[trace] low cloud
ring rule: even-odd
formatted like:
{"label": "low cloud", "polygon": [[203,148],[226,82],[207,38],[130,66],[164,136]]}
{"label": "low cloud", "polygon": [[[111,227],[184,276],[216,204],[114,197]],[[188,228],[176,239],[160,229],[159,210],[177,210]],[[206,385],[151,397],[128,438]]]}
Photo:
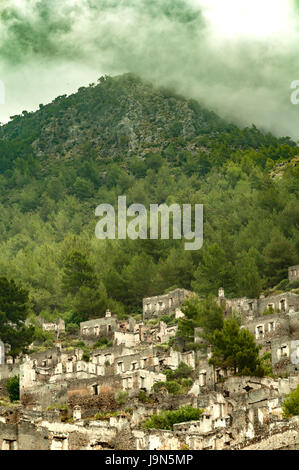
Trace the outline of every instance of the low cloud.
{"label": "low cloud", "polygon": [[298,47],[299,43],[297,2],[289,0],[95,0],[3,0],[0,7],[0,77],[6,87],[6,104],[0,106],[0,120],[5,121],[12,115],[25,109],[31,110],[63,93],[73,92],[80,86],[94,81],[102,74],[117,74],[130,71],[159,85],[171,86],[184,95],[195,98],[221,115],[242,125],[254,124],[278,134],[286,134],[298,139],[299,119],[299,107],[290,104],[291,82],[299,78]]}

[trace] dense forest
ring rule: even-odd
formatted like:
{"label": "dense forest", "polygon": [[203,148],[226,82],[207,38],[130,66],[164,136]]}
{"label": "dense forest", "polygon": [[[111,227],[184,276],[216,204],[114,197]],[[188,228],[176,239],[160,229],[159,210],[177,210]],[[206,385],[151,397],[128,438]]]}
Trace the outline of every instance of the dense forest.
{"label": "dense forest", "polygon": [[[0,276],[13,280],[29,292],[31,314],[53,319],[62,316],[70,325],[103,314],[107,308],[121,316],[140,313],[143,297],[160,294],[177,286],[193,290],[203,297],[216,292],[223,285],[228,297],[237,296],[257,297],[262,290],[274,288],[288,289],[287,267],[299,263],[299,207],[298,203],[299,177],[297,144],[287,137],[279,138],[252,127],[243,129],[224,121],[212,112],[205,110],[195,100],[187,100],[168,90],[156,88],[127,73],[119,78],[101,77],[98,84],[92,84],[70,96],[61,96],[33,113],[25,111],[0,128]],[[117,197],[126,194],[128,204],[141,203],[147,207],[152,203],[204,204],[204,245],[200,251],[184,251],[184,240],[98,240],[94,233],[97,220],[94,213],[97,205],[107,202],[117,207]]]}

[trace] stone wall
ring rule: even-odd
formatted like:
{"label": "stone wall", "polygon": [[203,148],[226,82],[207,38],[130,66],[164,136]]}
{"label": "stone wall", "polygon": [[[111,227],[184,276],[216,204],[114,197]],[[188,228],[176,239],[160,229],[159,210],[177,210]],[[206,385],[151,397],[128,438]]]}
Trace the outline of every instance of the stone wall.
{"label": "stone wall", "polygon": [[146,320],[160,316],[174,314],[181,304],[189,297],[193,295],[193,293],[185,289],[177,289],[172,291],[167,294],[143,299],[143,318]]}
{"label": "stone wall", "polygon": [[299,279],[299,265],[297,265],[288,268],[288,272],[289,282],[291,283]]}
{"label": "stone wall", "polygon": [[1,365],[0,366],[0,397],[7,397],[6,383],[8,379],[13,377],[17,375],[19,375],[19,365],[17,364],[3,364]]}

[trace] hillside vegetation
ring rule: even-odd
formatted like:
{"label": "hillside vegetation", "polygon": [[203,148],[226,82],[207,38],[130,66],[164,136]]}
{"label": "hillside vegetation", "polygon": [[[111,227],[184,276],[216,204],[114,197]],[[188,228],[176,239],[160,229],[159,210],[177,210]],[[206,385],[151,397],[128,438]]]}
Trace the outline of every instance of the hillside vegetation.
{"label": "hillside vegetation", "polygon": [[[107,307],[120,315],[140,313],[142,297],[159,294],[173,287],[192,289],[203,296],[217,293],[218,287],[223,286],[227,295],[256,297],[263,290],[280,284],[287,289],[287,267],[299,263],[299,243],[298,166],[287,162],[296,160],[299,149],[288,137],[278,138],[252,127],[243,129],[224,121],[192,100],[186,100],[166,89],[158,89],[129,74],[113,78],[105,77],[72,95],[59,97],[33,113],[24,112],[0,128],[0,275],[12,279],[29,290],[32,312],[49,319],[62,315],[70,324],[103,315]],[[98,240],[93,233],[97,220],[94,215],[95,206],[104,202],[117,206],[117,197],[126,194],[128,203],[142,203],[147,207],[152,203],[204,204],[204,247],[198,251],[185,251],[183,241],[125,240]],[[272,177],[274,169],[283,162],[283,168],[279,178]]]}

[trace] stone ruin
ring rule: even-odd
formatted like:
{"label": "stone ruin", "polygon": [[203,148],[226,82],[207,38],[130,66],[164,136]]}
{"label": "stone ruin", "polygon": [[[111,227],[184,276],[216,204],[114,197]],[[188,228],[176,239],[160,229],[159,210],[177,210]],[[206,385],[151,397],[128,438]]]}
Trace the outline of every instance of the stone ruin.
{"label": "stone ruin", "polygon": [[[60,450],[75,449],[132,449],[139,450],[216,449],[299,449],[298,429],[299,418],[282,419],[282,402],[285,395],[296,388],[299,382],[298,366],[299,360],[299,295],[289,292],[261,299],[226,299],[224,289],[219,290],[218,302],[223,306],[226,315],[235,312],[240,316],[243,328],[249,329],[264,352],[271,353],[272,366],[278,378],[239,377],[209,364],[210,348],[204,353],[201,349],[183,352],[178,348],[164,346],[177,333],[177,325],[159,321],[160,316],[172,315],[176,318],[182,317],[181,304],[193,294],[183,289],[177,289],[167,294],[143,300],[143,320],[120,320],[108,310],[105,317],[80,323],[80,339],[93,346],[103,337],[109,339],[109,346],[92,349],[89,359],[85,358],[83,349],[64,350],[58,341],[55,347],[43,352],[33,353],[10,363],[8,356],[0,368],[0,396],[4,393],[6,379],[20,373],[20,404],[14,407],[0,406],[0,450],[23,449]],[[204,410],[199,420],[176,424],[173,431],[149,430],[142,427],[143,421],[163,409],[177,409],[185,404]],[[187,364],[195,373],[193,384],[185,394],[171,395],[164,386],[153,393],[154,383],[166,381],[166,370],[176,370],[181,363]],[[117,397],[125,396],[126,403],[121,410]],[[194,343],[202,341],[195,330]],[[147,399],[140,400],[141,391]],[[151,325],[150,319],[158,319]]]}
{"label": "stone ruin", "polygon": [[299,280],[299,265],[297,265],[288,268],[288,274],[289,282],[291,283],[296,281]]}

